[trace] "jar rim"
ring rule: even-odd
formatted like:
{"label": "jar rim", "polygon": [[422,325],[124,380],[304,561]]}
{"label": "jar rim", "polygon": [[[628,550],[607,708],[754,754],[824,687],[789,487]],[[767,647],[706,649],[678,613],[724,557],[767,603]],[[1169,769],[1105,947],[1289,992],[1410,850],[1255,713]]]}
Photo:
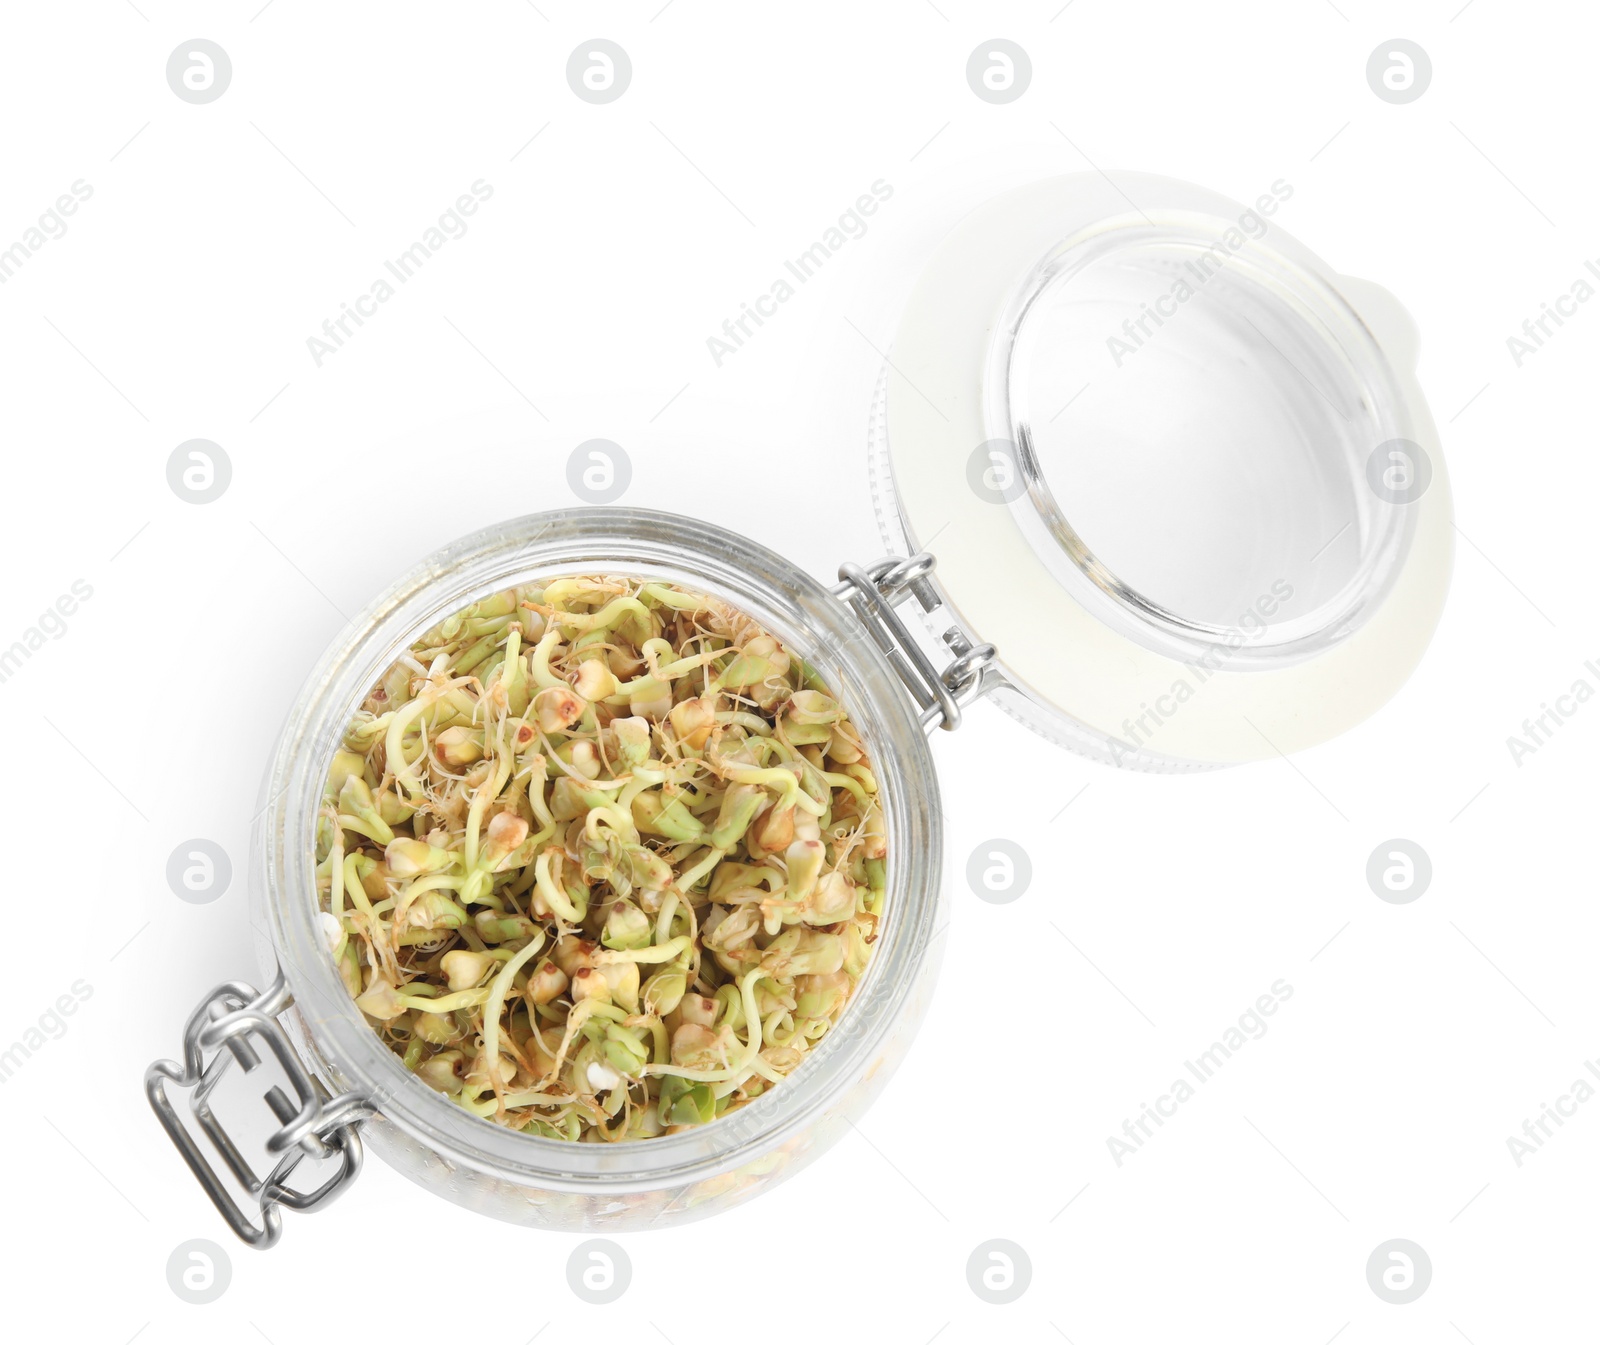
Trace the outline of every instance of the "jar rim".
{"label": "jar rim", "polygon": [[[415,565],[335,637],[291,708],[265,776],[252,839],[251,902],[261,959],[280,966],[294,997],[301,1044],[330,1088],[373,1095],[385,1120],[455,1164],[538,1189],[595,1194],[651,1190],[723,1174],[798,1136],[832,1109],[884,1053],[936,937],[944,830],[929,744],[909,698],[887,660],[844,603],[792,563],[743,536],[699,520],[641,508],[606,507],[539,513],[502,521],[449,543]],[[318,926],[313,837],[326,769],[353,713],[397,654],[431,625],[479,597],[536,578],[596,571],[663,579],[727,600],[814,664],[853,715],[878,778],[888,840],[885,912],[873,957],[839,1024],[813,1048],[791,1078],[722,1119],[669,1136],[588,1145],[527,1135],[479,1118],[423,1084],[373,1031],[341,982]]]}

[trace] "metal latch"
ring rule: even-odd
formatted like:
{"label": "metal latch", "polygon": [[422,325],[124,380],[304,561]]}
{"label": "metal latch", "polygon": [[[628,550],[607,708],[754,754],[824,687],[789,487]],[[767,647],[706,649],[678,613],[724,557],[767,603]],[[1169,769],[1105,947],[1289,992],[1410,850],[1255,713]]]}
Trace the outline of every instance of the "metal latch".
{"label": "metal latch", "polygon": [[[352,1092],[333,1097],[306,1071],[277,1017],[293,1002],[281,973],[259,994],[246,982],[225,982],[207,995],[192,1013],[185,1028],[183,1065],[169,1060],[154,1061],[145,1074],[146,1094],[161,1124],[212,1201],[238,1237],[258,1250],[274,1246],[281,1234],[280,1207],[307,1212],[332,1201],[359,1173],[363,1158],[359,1125],[376,1111],[370,1100]],[[250,1074],[263,1062],[252,1041],[266,1046],[282,1068],[296,1096],[292,1101],[278,1085],[263,1094],[280,1125],[267,1141],[267,1151],[280,1157],[265,1178],[258,1177],[211,1108],[210,1097],[233,1062]],[[165,1089],[168,1082],[193,1090],[188,1104],[198,1127],[206,1135],[238,1182],[256,1198],[257,1223],[237,1204],[195,1138],[180,1119]],[[339,1159],[338,1169],[317,1189],[306,1193],[287,1186],[289,1177],[305,1158]]]}
{"label": "metal latch", "polygon": [[894,608],[909,593],[927,613],[943,605],[941,596],[929,577],[935,568],[935,558],[925,550],[908,558],[887,557],[865,567],[846,562],[838,569],[841,582],[831,591],[850,604],[913,697],[925,728],[955,729],[961,724],[961,708],[985,692],[985,676],[994,664],[996,649],[991,644],[973,646],[956,628],[945,633],[944,641],[957,658],[940,672]]}

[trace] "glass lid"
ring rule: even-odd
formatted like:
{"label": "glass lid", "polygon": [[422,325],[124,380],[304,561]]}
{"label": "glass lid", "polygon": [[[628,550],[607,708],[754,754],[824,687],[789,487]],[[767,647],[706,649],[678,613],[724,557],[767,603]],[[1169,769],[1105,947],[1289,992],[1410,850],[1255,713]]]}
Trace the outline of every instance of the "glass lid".
{"label": "glass lid", "polygon": [[1337,275],[1283,232],[1278,217],[1294,190],[1281,180],[1249,207],[1164,179],[1123,175],[1051,179],[991,201],[963,220],[921,276],[890,357],[874,420],[894,541],[935,551],[941,592],[968,638],[997,644],[1013,710],[1051,736],[1120,763],[1172,769],[1255,758],[1320,742],[1365,717],[1404,681],[1437,621],[1450,563],[1448,490],[1436,438],[1414,375],[1415,338],[1399,305],[1377,288]]}

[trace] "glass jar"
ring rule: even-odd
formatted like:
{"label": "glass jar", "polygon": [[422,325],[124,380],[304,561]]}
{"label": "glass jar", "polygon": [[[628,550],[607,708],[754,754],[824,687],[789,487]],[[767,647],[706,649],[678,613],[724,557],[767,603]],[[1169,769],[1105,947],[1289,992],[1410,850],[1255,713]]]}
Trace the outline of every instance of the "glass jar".
{"label": "glass jar", "polygon": [[[191,1020],[184,1069],[152,1067],[151,1098],[170,1134],[240,1236],[261,1246],[277,1239],[279,1204],[298,1207],[284,1184],[296,1154],[342,1159],[329,1199],[358,1169],[362,1138],[405,1175],[456,1203],[516,1223],[568,1230],[637,1229],[692,1219],[729,1207],[798,1168],[831,1144],[883,1086],[922,1018],[940,957],[943,835],[931,754],[918,709],[884,652],[846,602],[773,552],[710,524],[643,509],[601,508],[512,519],[465,537],[428,557],[357,618],[324,657],[291,711],[265,778],[252,843],[250,898],[262,975],[272,984],[254,1010],[249,986],[220,986]],[[397,654],[437,622],[479,598],[520,584],[580,573],[609,573],[673,582],[732,602],[816,667],[857,724],[879,782],[888,844],[884,917],[873,956],[840,1024],[813,1047],[793,1077],[719,1121],[647,1140],[584,1145],[527,1135],[478,1118],[417,1079],[372,1029],[338,977],[318,921],[313,839],[329,761],[354,713]],[[213,1118],[196,1113],[237,1178],[256,1195],[271,1187],[256,1224],[197,1163],[204,1155],[179,1132],[165,1084],[195,1085],[203,1107],[215,1082],[195,1068],[211,1051],[219,1077],[233,1059],[221,1047],[260,1036],[294,1075],[272,1033],[282,1010],[294,1051],[323,1086],[306,1086],[297,1111],[280,1103],[275,1151],[286,1155],[284,1170],[264,1180],[234,1164],[239,1155]]]}
{"label": "glass jar", "polygon": [[[831,591],[759,544],[708,524],[644,509],[600,508],[511,519],[448,545],[408,573],[338,638],[294,704],[266,776],[252,842],[251,907],[266,990],[233,981],[218,987],[190,1016],[182,1062],[158,1061],[145,1076],[151,1103],[191,1169],[237,1233],[256,1247],[278,1239],[282,1208],[313,1209],[340,1193],[360,1169],[364,1140],[415,1182],[459,1204],[512,1222],[568,1230],[655,1228],[729,1208],[817,1156],[884,1085],[921,1020],[937,969],[944,899],[942,814],[925,730],[958,725],[964,703],[984,693],[1050,739],[1113,765],[1183,772],[1290,751],[1338,733],[1379,706],[1410,673],[1439,618],[1450,565],[1449,495],[1436,436],[1415,376],[1416,338],[1401,308],[1379,288],[1338,275],[1268,222],[1281,184],[1247,208],[1186,184],[1122,174],[1053,179],[1000,197],[970,214],[938,251],[912,295],[871,410],[871,473],[880,522],[893,556],[864,569],[846,564]],[[669,581],[728,600],[816,666],[859,727],[879,782],[888,838],[886,911],[874,957],[841,1019],[787,1081],[716,1122],[653,1139],[580,1145],[514,1132],[470,1114],[410,1074],[349,998],[321,936],[313,838],[328,762],[372,684],[423,631],[477,599],[520,583],[595,572]],[[261,1047],[274,1054],[295,1096],[271,1089],[273,1172],[256,1175],[209,1102],[231,1065],[255,1069]],[[191,1113],[255,1208],[242,1208],[173,1107],[170,1084],[192,1089]],[[306,1156],[334,1164],[311,1191],[288,1179]],[[905,604],[921,609],[920,630],[898,615]]]}

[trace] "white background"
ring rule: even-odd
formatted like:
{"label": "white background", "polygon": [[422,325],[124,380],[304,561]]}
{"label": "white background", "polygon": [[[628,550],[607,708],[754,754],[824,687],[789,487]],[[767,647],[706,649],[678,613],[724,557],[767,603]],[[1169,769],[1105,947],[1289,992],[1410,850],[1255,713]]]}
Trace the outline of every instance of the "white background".
{"label": "white background", "polygon": [[[9,580],[0,594],[0,646],[82,579],[94,595],[0,690],[8,739],[9,943],[0,1046],[21,1038],[76,979],[93,995],[3,1086],[7,1306],[66,1340],[669,1339],[980,1340],[1329,1342],[1592,1340],[1599,1098],[1517,1168],[1505,1141],[1598,1058],[1592,701],[1520,767],[1505,740],[1600,657],[1593,584],[1593,374],[1600,305],[1589,305],[1518,369],[1505,341],[1600,255],[1593,162],[1595,15],[1579,4],[1250,0],[1233,4],[884,0],[872,6],[489,0],[468,6],[99,0],[6,8],[0,70],[5,139],[0,249],[81,178],[94,194],[0,289]],[[219,979],[254,972],[243,911],[247,827],[264,758],[302,675],[346,617],[426,550],[494,518],[574,503],[563,465],[578,441],[603,435],[633,457],[632,501],[737,527],[819,575],[879,553],[863,465],[866,407],[903,288],[954,209],[1004,184],[1096,165],[1171,174],[1249,201],[1283,177],[1296,192],[1275,222],[1343,270],[1388,284],[1423,331],[1422,377],[1444,436],[1461,532],[1450,608],[1419,674],[1375,720],[1306,755],[1194,778],[1138,777],[1066,757],[986,707],[936,745],[949,818],[953,929],[940,995],[915,1049],[860,1131],[792,1181],[714,1222],[626,1238],[633,1286],[616,1306],[587,1307],[566,1286],[573,1237],[501,1226],[437,1200],[374,1161],[351,1194],[259,1256],[232,1241],[159,1132],[140,1093],[145,1062],[175,1052],[187,1008]],[[1269,1027],[1120,1169],[1105,1142],[1279,977],[1295,990]],[[880,177],[893,199],[746,347],[717,368],[705,341]],[[305,342],[479,178],[494,195],[423,271],[319,369]],[[233,857],[235,884],[213,905],[180,903],[165,883],[166,857],[188,837],[213,838]],[[986,905],[961,880],[969,853],[991,836],[1024,844],[1036,877],[1014,904]],[[1370,51],[1400,35],[1430,52],[1433,86],[1409,107],[1380,102],[1363,75]],[[569,52],[599,34],[627,48],[633,84],[610,106],[580,102],[563,76]],[[1009,106],[981,102],[965,84],[967,54],[999,35],[1031,53],[1033,86]],[[1368,854],[1392,836],[1423,845],[1435,877],[1412,905],[1380,903],[1364,879]],[[169,52],[198,35],[228,50],[233,83],[214,104],[180,102],[163,76]],[[1027,1249],[1033,1283],[1011,1306],[986,1305],[967,1288],[968,1253],[993,1236]],[[185,1304],[166,1283],[171,1250],[197,1236],[227,1247],[233,1283],[214,1305]],[[1397,1236],[1427,1249],[1434,1279],[1418,1302],[1393,1307],[1367,1287],[1368,1253]],[[226,448],[234,479],[215,504],[182,503],[164,477],[173,447],[200,436]]]}

